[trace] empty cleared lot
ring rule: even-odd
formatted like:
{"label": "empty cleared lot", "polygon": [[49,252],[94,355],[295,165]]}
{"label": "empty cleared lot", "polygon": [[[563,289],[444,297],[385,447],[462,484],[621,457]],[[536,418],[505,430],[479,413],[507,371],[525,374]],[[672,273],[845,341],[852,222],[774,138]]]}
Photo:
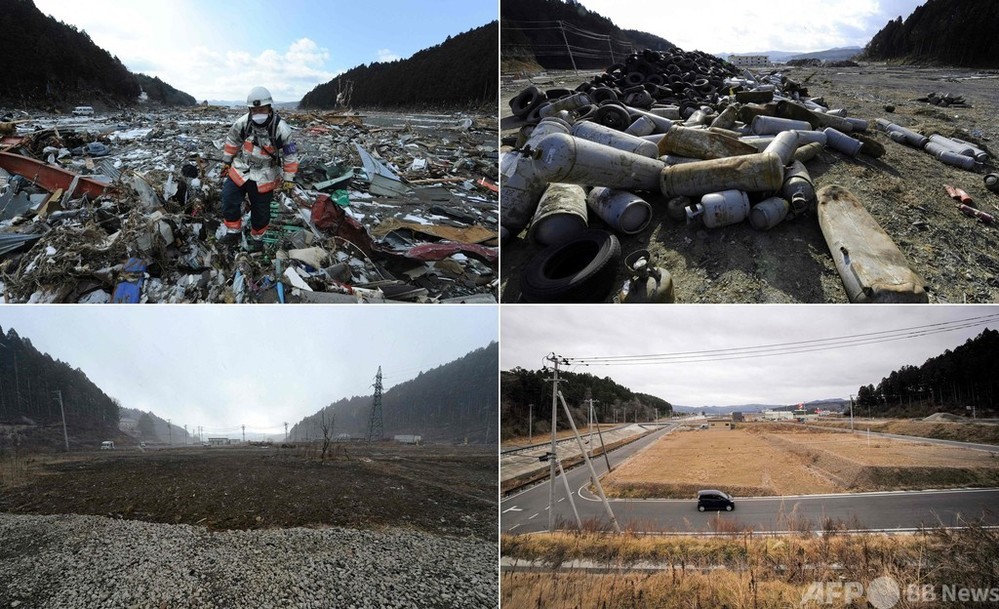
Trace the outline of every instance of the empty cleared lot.
{"label": "empty cleared lot", "polygon": [[690,498],[701,488],[720,488],[738,496],[768,496],[860,491],[976,486],[994,486],[999,484],[999,459],[985,452],[888,439],[814,430],[794,425],[740,424],[735,430],[719,423],[706,430],[679,431],[665,437],[631,459],[605,478],[604,485],[608,494],[618,497],[663,497]]}

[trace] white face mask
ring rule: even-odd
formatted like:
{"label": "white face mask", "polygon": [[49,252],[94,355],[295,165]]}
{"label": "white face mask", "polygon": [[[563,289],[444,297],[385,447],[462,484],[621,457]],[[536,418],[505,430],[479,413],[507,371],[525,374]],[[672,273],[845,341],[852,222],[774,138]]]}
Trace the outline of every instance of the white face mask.
{"label": "white face mask", "polygon": [[269,114],[251,114],[251,118],[254,123],[261,125],[265,123],[269,119]]}

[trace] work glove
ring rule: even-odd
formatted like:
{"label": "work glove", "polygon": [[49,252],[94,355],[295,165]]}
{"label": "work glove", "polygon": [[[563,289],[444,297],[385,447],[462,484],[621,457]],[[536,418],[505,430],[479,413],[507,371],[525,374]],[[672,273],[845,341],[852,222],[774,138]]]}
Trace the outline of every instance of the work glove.
{"label": "work glove", "polygon": [[221,168],[220,173],[220,179],[223,181],[228,177],[231,166],[232,165],[228,163],[224,163]]}
{"label": "work glove", "polygon": [[294,190],[296,186],[295,182],[291,181],[284,181],[282,186],[282,190],[286,192],[289,192]]}

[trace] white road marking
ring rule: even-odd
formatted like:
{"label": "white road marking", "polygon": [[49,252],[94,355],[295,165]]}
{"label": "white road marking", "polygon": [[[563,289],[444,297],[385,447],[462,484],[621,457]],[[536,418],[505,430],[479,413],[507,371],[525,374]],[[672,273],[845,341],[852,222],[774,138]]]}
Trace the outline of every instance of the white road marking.
{"label": "white road marking", "polygon": [[529,520],[533,519],[539,515],[539,513],[535,513],[535,514],[529,517],[528,520]]}
{"label": "white road marking", "polygon": [[523,509],[518,507],[515,505],[503,511],[504,514],[512,511],[514,512],[518,512],[523,511]]}

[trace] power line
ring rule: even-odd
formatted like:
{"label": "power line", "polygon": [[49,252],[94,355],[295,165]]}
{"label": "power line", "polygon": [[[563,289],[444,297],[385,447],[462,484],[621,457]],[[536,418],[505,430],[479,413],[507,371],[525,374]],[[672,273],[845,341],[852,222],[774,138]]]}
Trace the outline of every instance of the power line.
{"label": "power line", "polygon": [[573,364],[587,366],[636,365],[692,363],[776,356],[816,351],[877,344],[917,338],[985,325],[990,322],[999,322],[999,313],[976,317],[898,329],[835,337],[720,349],[637,355],[573,357],[566,358]]}

